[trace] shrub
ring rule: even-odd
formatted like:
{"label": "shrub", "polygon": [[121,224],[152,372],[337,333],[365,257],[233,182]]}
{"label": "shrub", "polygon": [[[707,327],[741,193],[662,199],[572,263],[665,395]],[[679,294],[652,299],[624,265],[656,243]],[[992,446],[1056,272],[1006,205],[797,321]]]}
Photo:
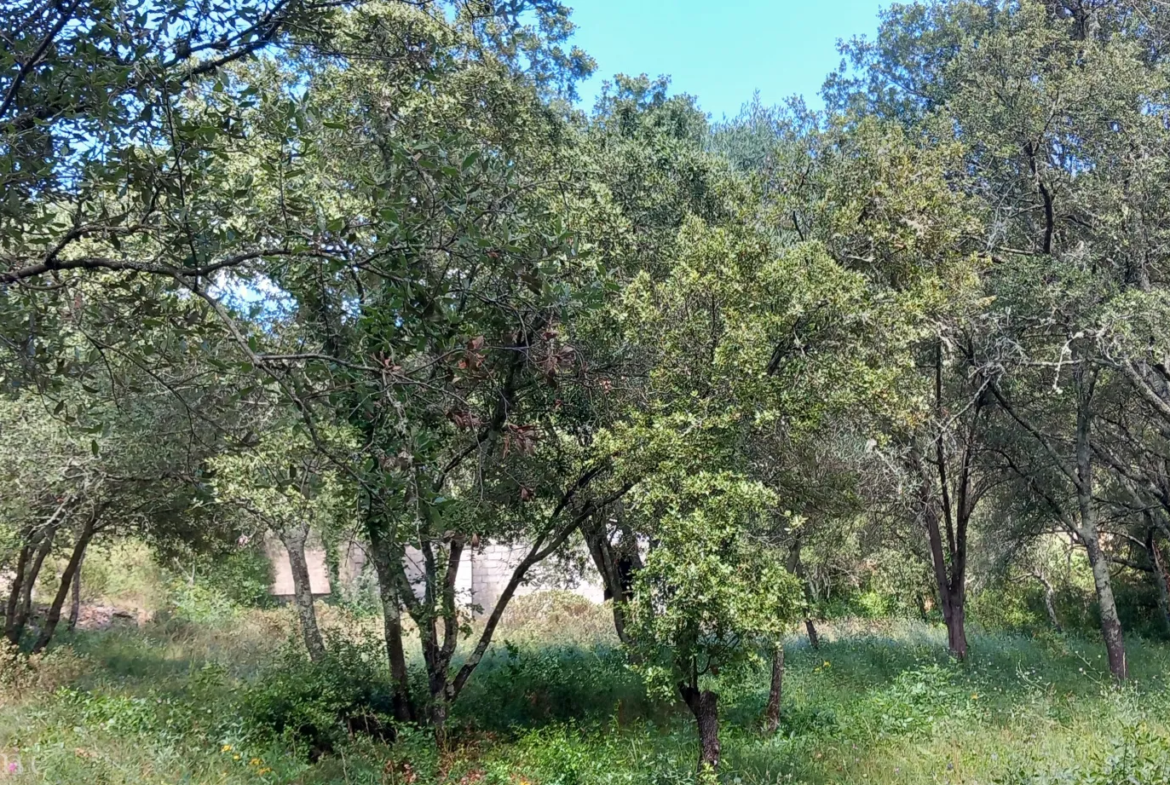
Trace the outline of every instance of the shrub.
{"label": "shrub", "polygon": [[351,735],[362,734],[389,740],[395,736],[391,718],[392,690],[382,656],[382,648],[376,640],[353,641],[334,634],[327,636],[327,658],[315,663],[309,660],[298,642],[290,641],[279,654],[272,668],[262,674],[245,692],[242,709],[244,731],[267,741],[280,740],[314,760],[335,748]]}
{"label": "shrub", "polygon": [[58,647],[41,654],[25,655],[6,640],[0,638],[0,703],[21,701],[31,697],[49,694],[61,687],[72,683],[82,676],[90,667],[88,659],[67,646]]}

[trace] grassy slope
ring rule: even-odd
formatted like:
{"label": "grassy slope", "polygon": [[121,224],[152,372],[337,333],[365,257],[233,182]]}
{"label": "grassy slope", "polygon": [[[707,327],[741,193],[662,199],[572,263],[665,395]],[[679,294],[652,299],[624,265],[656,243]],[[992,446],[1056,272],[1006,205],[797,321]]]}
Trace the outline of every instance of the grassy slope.
{"label": "grassy slope", "polygon": [[[532,597],[502,635],[514,645],[498,648],[472,680],[454,719],[461,745],[439,758],[425,737],[409,735],[393,749],[361,740],[312,765],[280,743],[256,741],[234,709],[249,680],[257,678],[288,630],[285,612],[252,613],[218,625],[171,625],[147,629],[78,634],[68,649],[59,650],[17,689],[9,682],[0,701],[0,752],[18,753],[26,771],[0,772],[0,782],[123,783],[402,783],[434,781],[553,784],[692,781],[693,727],[677,706],[651,699],[610,647],[604,612]],[[1133,685],[1119,692],[1108,685],[1100,647],[1078,639],[974,635],[972,663],[958,667],[946,661],[941,633],[911,622],[826,629],[826,643],[816,652],[794,637],[789,646],[782,735],[766,739],[754,729],[768,689],[764,670],[723,686],[725,777],[728,782],[897,783],[1170,783],[1170,647],[1130,642]]]}

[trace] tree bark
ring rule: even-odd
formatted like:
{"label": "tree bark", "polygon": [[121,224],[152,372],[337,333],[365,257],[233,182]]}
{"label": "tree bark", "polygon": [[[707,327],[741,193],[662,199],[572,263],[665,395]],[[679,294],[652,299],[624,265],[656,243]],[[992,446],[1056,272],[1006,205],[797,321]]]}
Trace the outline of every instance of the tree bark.
{"label": "tree bark", "polygon": [[931,492],[930,481],[924,471],[920,496],[920,503],[925,527],[927,531],[932,563],[939,599],[940,608],[948,634],[948,649],[951,656],[960,661],[966,658],[968,651],[968,646],[965,633],[965,614],[963,598],[961,593],[952,589],[952,576],[948,576],[948,567],[943,545],[938,512]]}
{"label": "tree bark", "polygon": [[810,645],[814,650],[819,649],[819,633],[811,616],[805,618],[804,622]]}
{"label": "tree bark", "polygon": [[641,566],[641,557],[638,551],[636,537],[627,529],[619,526],[621,538],[616,546],[610,542],[604,522],[597,520],[598,516],[592,516],[589,520],[583,521],[581,527],[582,534],[602,581],[605,599],[611,600],[616,635],[622,643],[629,643],[626,627],[628,602],[632,598],[634,577]]}
{"label": "tree bark", "polygon": [[[45,560],[51,552],[58,526],[52,523],[39,534],[38,538],[33,540],[27,547],[31,548],[35,545],[31,565],[25,560],[24,567],[19,577],[19,595],[16,600],[14,613],[9,617],[6,629],[10,641],[15,645],[19,642],[32,615],[32,595]],[[14,593],[18,589],[14,580]]]}
{"label": "tree bark", "polygon": [[1086,549],[1093,575],[1100,613],[1101,629],[1107,652],[1110,670],[1117,681],[1124,681],[1129,677],[1122,629],[1112,589],[1108,560],[1101,549],[1097,521],[1097,503],[1094,497],[1094,468],[1091,437],[1094,416],[1092,403],[1097,377],[1097,370],[1086,368],[1087,359],[1074,352],[1074,358],[1080,361],[1073,372],[1077,395],[1076,457],[1076,484],[1079,519],[1079,535]]}
{"label": "tree bark", "polygon": [[22,592],[26,577],[29,560],[33,552],[31,544],[26,544],[20,549],[6,606],[5,626],[4,630],[5,638],[13,645],[18,645],[23,631],[23,625],[18,623],[17,617],[21,606]]}
{"label": "tree bark", "polygon": [[948,647],[951,654],[955,659],[962,661],[966,659],[968,651],[968,644],[965,631],[965,609],[964,604],[961,600],[956,602],[956,598],[952,595],[951,602],[951,617],[948,623]]}
{"label": "tree bark", "polygon": [[695,717],[697,722],[700,746],[698,769],[700,776],[717,773],[720,763],[721,750],[719,738],[718,717],[718,695],[710,690],[700,690],[696,686],[680,683],[679,689],[684,701]]}
{"label": "tree bark", "polygon": [[1038,570],[1032,572],[1032,574],[1042,585],[1044,589],[1044,600],[1046,612],[1051,625],[1054,629],[1058,633],[1063,631],[1056,612],[1054,600],[1055,591],[1050,581]]}
{"label": "tree bark", "polygon": [[775,734],[779,728],[781,715],[782,689],[784,670],[784,653],[783,642],[776,645],[772,660],[770,691],[765,711],[765,731],[770,734]]}
{"label": "tree bark", "polygon": [[44,625],[32,649],[33,654],[41,653],[51,641],[60,620],[62,609],[71,589],[71,585],[83,559],[87,548],[93,536],[100,510],[89,517],[78,536],[69,560],[61,576],[60,585],[50,608]]}
{"label": "tree bark", "polygon": [[376,535],[371,537],[371,553],[379,583],[379,596],[381,601],[384,633],[394,693],[392,700],[395,719],[405,722],[415,722],[417,715],[410,694],[408,671],[404,651],[402,627],[402,605],[397,588],[397,583],[391,570],[391,555],[389,551],[389,544],[384,536]]}
{"label": "tree bark", "polygon": [[1100,622],[1103,639],[1106,647],[1110,670],[1117,681],[1125,681],[1128,677],[1128,669],[1122,629],[1114,596],[1112,591],[1108,560],[1102,551],[1094,528],[1091,535],[1084,538],[1085,545],[1092,570],[1100,614]]}
{"label": "tree bark", "polygon": [[84,553],[83,558],[79,564],[77,572],[72,583],[70,612],[68,617],[67,630],[72,633],[76,628],[79,619],[80,611],[80,595],[82,572],[84,561]]}
{"label": "tree bark", "polygon": [[314,662],[321,662],[326,657],[326,650],[317,620],[311,588],[310,576],[305,555],[305,546],[308,535],[307,528],[301,527],[296,529],[277,530],[276,534],[287,551],[293,583],[294,599],[302,634],[310,659]]}
{"label": "tree bark", "polygon": [[1146,544],[1153,571],[1153,577],[1159,593],[1159,606],[1167,633],[1170,634],[1170,577],[1167,573],[1164,558],[1156,536],[1157,529],[1151,526],[1148,530]]}
{"label": "tree bark", "polygon": [[798,534],[792,545],[787,566],[788,571],[797,577],[800,581],[807,611],[805,617],[804,622],[810,645],[814,650],[819,649],[819,636],[812,617],[812,612],[815,602],[811,585],[807,578],[801,558],[802,539]]}

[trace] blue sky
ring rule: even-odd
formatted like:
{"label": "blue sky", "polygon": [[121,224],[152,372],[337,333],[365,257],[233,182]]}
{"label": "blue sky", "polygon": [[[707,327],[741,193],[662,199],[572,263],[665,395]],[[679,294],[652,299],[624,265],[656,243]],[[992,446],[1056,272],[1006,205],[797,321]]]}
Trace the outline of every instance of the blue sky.
{"label": "blue sky", "polygon": [[827,73],[840,62],[835,41],[858,34],[872,35],[876,29],[877,13],[890,0],[655,0],[569,0],[578,30],[574,41],[598,61],[598,71],[580,90],[583,106],[591,108],[603,80],[618,73],[672,76],[672,90],[697,95],[701,107],[716,119],[736,114],[757,88],[766,104],[777,104],[790,95],[802,94],[818,107],[815,97]]}

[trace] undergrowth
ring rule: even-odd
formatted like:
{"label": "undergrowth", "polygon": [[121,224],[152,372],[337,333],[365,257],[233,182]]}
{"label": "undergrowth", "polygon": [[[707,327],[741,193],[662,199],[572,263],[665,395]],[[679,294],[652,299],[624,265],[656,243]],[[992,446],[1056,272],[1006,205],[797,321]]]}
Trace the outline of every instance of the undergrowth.
{"label": "undergrowth", "polygon": [[[331,656],[315,665],[301,655],[288,609],[249,611],[206,622],[163,620],[141,627],[77,633],[44,657],[21,661],[6,654],[0,684],[0,779],[4,782],[84,782],[135,785],[166,783],[422,783],[565,785],[692,782],[695,756],[694,724],[684,709],[649,697],[602,626],[605,610],[540,596],[523,599],[455,707],[448,746],[440,753],[425,730],[392,725],[381,643],[363,620],[326,609]],[[726,783],[982,783],[986,785],[1159,785],[1170,782],[1170,696],[1165,688],[1170,649],[1160,644],[1130,641],[1131,684],[1118,689],[1109,682],[1100,645],[1079,637],[975,633],[970,663],[949,662],[941,631],[920,623],[867,621],[826,626],[821,647],[813,651],[801,635],[789,639],[781,731],[768,737],[758,727],[769,683],[765,671],[721,685]]]}

